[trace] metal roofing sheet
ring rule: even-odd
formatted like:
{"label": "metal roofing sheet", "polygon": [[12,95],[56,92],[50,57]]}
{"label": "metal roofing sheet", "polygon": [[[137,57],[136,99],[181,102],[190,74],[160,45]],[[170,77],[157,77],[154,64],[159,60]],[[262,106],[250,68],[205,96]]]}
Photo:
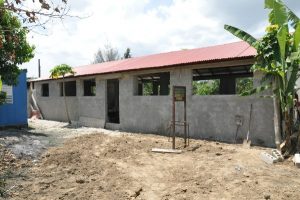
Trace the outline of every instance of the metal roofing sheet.
{"label": "metal roofing sheet", "polygon": [[158,68],[175,66],[179,65],[209,62],[232,59],[236,59],[248,57],[252,57],[256,55],[256,50],[249,45],[248,43],[244,42],[235,42],[226,44],[207,47],[188,50],[183,50],[171,52],[157,54],[127,59],[96,64],[87,65],[73,68],[76,73],[75,76],[81,76],[97,74],[103,74],[121,72],[137,70]]}

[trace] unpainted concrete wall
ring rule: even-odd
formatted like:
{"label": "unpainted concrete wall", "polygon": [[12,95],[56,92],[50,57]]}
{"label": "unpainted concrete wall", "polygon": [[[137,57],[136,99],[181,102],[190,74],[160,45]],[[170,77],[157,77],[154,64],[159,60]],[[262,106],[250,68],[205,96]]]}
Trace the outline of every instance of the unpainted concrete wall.
{"label": "unpainted concrete wall", "polygon": [[[233,142],[235,134],[237,128],[235,120],[236,115],[242,116],[243,120],[243,124],[238,133],[238,138],[242,139],[247,136],[250,108],[251,103],[253,106],[253,112],[250,130],[250,138],[254,144],[274,147],[273,109],[272,100],[256,96],[242,97],[235,95],[224,95],[202,96],[192,95],[192,70],[198,66],[193,66],[189,67],[173,68],[168,69],[151,71],[143,71],[121,74],[96,76],[96,97],[83,97],[83,78],[77,78],[77,97],[67,97],[71,119],[77,121],[80,116],[106,120],[106,79],[115,78],[119,78],[120,82],[120,125],[118,126],[121,130],[135,132],[154,133],[166,135],[168,126],[171,120],[172,114],[172,99],[171,95],[165,96],[137,96],[137,75],[158,72],[170,72],[170,89],[173,85],[182,86],[186,86],[187,92],[187,120],[190,125],[190,137],[197,138],[212,139],[222,141]],[[66,121],[66,117],[63,97],[59,97],[59,86],[56,80],[48,81],[49,85],[50,97],[41,97],[40,94],[42,82],[36,82],[37,101],[46,119]],[[179,102],[176,105],[176,120],[183,120],[183,103]],[[182,132],[181,128],[176,130]],[[93,77],[85,77],[88,79]],[[257,79],[254,84],[257,84]]]}

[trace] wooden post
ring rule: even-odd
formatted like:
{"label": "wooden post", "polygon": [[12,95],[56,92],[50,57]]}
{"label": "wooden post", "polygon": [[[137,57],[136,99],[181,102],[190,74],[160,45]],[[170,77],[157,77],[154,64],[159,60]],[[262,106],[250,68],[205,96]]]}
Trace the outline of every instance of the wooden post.
{"label": "wooden post", "polygon": [[186,117],[187,119],[186,114],[186,97],[184,100],[184,143],[186,148],[187,144],[187,120]]}

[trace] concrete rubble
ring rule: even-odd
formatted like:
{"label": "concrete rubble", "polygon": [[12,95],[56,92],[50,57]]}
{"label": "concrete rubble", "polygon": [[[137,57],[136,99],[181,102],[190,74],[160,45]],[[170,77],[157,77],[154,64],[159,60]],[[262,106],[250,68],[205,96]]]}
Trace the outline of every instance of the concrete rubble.
{"label": "concrete rubble", "polygon": [[295,154],[293,159],[294,165],[298,167],[299,169],[300,167],[300,154],[298,153],[296,154]]}

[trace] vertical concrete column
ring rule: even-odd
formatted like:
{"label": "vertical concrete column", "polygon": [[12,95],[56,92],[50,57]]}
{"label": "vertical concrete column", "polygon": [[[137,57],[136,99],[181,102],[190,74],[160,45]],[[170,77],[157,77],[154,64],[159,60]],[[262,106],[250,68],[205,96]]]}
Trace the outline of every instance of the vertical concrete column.
{"label": "vertical concrete column", "polygon": [[100,110],[99,112],[102,119],[106,121],[107,116],[107,103],[106,86],[106,80],[98,78],[95,79],[96,83],[96,100],[98,105],[100,105]]}
{"label": "vertical concrete column", "polygon": [[[170,72],[170,86],[171,90],[170,95],[170,103],[172,100],[172,90],[173,86],[184,86],[186,87],[186,91],[187,115],[187,121],[189,121],[189,113],[192,111],[188,108],[190,107],[189,105],[192,94],[192,69],[191,69],[177,68],[179,69],[175,69]],[[183,102],[177,102],[176,105],[176,114],[175,116],[176,120],[184,121],[184,106]],[[177,127],[177,130],[182,133],[183,133],[183,129]]]}
{"label": "vertical concrete column", "polygon": [[[261,85],[261,81],[264,75],[263,72],[256,71],[255,73],[254,71],[253,78],[253,87],[255,88]],[[260,93],[261,94],[256,94],[257,96],[264,95],[271,95],[272,93],[272,91],[270,90],[266,90]]]}
{"label": "vertical concrete column", "polygon": [[83,84],[83,80],[79,79],[77,79],[76,82],[76,88],[77,92],[76,90],[77,95],[75,96],[79,97],[82,97],[84,94]]}
{"label": "vertical concrete column", "polygon": [[142,84],[138,82],[138,80],[137,76],[132,76],[133,81],[132,90],[132,94],[136,96],[137,95],[142,94],[142,89],[143,91]]}
{"label": "vertical concrete column", "polygon": [[255,71],[253,74],[253,85],[254,87],[258,87],[259,86],[263,76],[263,73],[258,71]]}
{"label": "vertical concrete column", "polygon": [[157,82],[153,82],[153,95],[158,95],[158,89],[159,83]]}
{"label": "vertical concrete column", "polygon": [[49,93],[50,97],[59,97],[60,95],[60,82],[58,81],[53,81],[49,82]]}
{"label": "vertical concrete column", "polygon": [[[192,73],[192,69],[191,69],[177,68],[179,69],[175,69],[170,72],[170,86],[172,90],[172,86],[176,85],[177,86],[185,86],[186,88],[187,96],[191,96],[192,94],[192,80],[193,76]],[[172,94],[172,93],[173,92],[169,93]]]}
{"label": "vertical concrete column", "polygon": [[106,80],[97,79],[95,80],[96,82],[96,97],[105,98],[106,94],[106,89],[105,91],[106,85]]}

